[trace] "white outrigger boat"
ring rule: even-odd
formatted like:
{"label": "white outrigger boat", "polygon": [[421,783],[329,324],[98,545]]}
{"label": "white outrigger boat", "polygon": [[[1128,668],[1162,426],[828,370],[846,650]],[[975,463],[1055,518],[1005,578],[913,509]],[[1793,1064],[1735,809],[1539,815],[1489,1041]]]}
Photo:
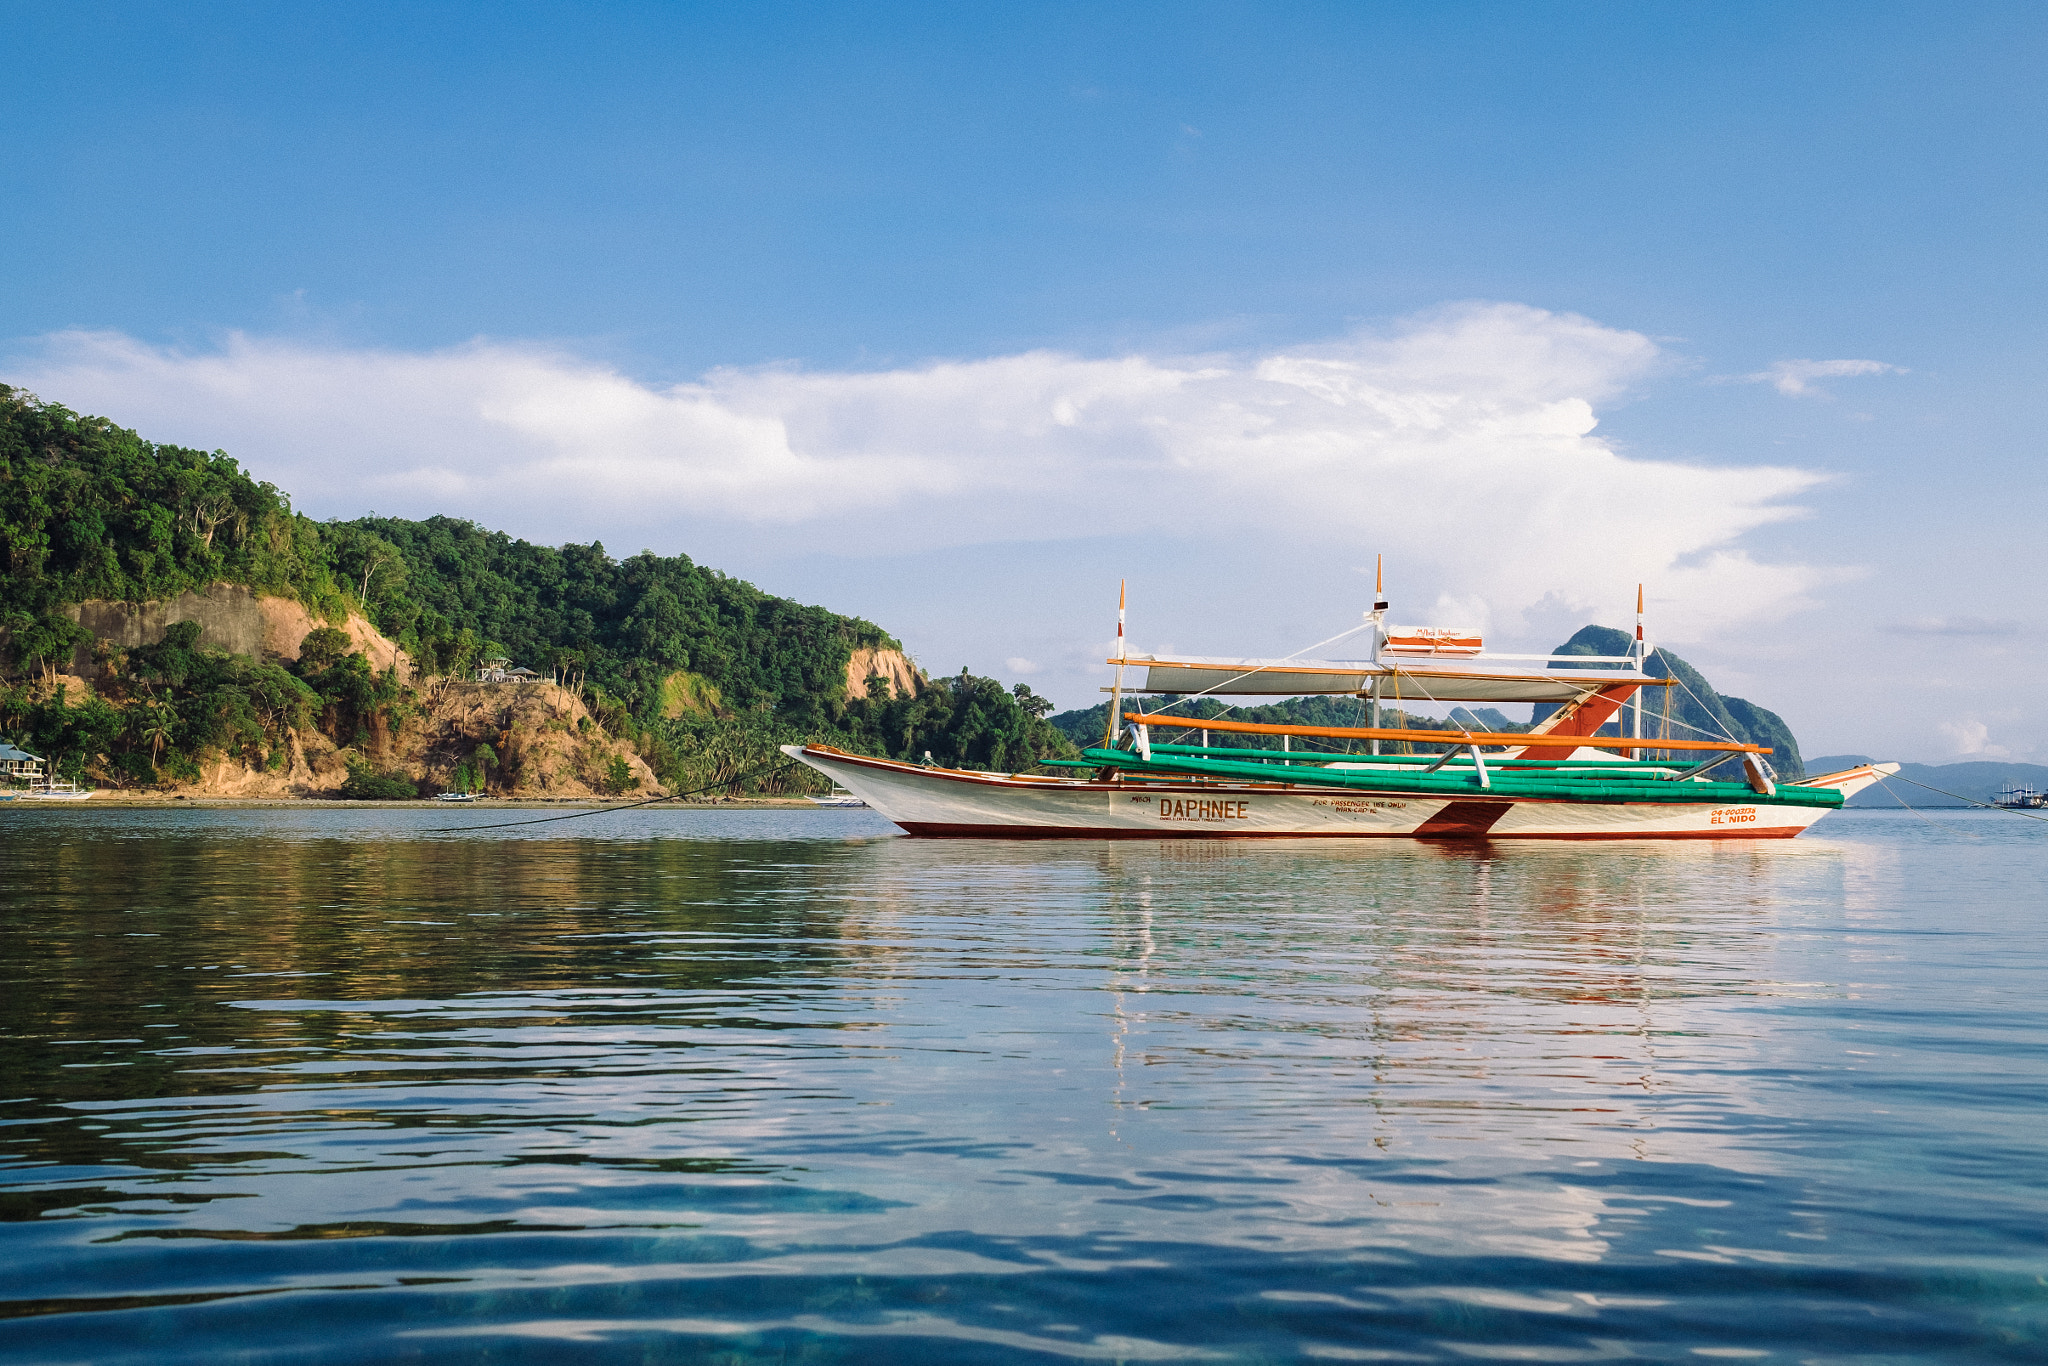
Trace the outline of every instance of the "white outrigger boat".
{"label": "white outrigger boat", "polygon": [[[1747,839],[1792,837],[1899,765],[1872,764],[1792,782],[1777,781],[1763,747],[1731,741],[1645,737],[1643,692],[1676,682],[1648,674],[1639,589],[1637,633],[1629,655],[1610,657],[1491,654],[1474,632],[1386,626],[1383,597],[1367,617],[1373,644],[1366,660],[1170,658],[1118,650],[1109,735],[1077,760],[1050,760],[1044,766],[1086,770],[1077,776],[976,772],[876,758],[817,744],[783,746],[783,752],[828,776],[912,835],[1020,838],[1402,837],[1436,839]],[[1214,696],[1353,695],[1365,702],[1371,725],[1345,728],[1281,725],[1121,711],[1125,669],[1145,670],[1133,693]],[[1380,727],[1382,702],[1552,703],[1559,709],[1526,734]],[[1296,736],[1365,745],[1365,753],[1341,754],[1291,748]],[[1744,781],[1712,781],[1706,771],[1740,755]],[[1168,743],[1163,735],[1200,738],[1201,744]],[[1600,736],[1601,727],[1619,719],[1619,734]]]}

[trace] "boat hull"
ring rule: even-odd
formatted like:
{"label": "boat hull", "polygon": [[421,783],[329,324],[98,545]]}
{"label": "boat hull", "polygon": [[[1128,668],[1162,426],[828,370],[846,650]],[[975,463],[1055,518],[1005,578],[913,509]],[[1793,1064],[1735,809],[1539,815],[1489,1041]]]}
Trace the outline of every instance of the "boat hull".
{"label": "boat hull", "polygon": [[[1199,839],[1236,838],[1606,839],[1786,839],[1802,833],[1831,808],[1757,803],[1585,802],[1528,798],[1455,798],[1254,783],[1072,780],[930,768],[844,753],[827,747],[791,745],[783,752],[830,777],[912,835],[993,838]],[[1851,793],[1877,778],[1878,769],[1832,775],[1827,785]]]}

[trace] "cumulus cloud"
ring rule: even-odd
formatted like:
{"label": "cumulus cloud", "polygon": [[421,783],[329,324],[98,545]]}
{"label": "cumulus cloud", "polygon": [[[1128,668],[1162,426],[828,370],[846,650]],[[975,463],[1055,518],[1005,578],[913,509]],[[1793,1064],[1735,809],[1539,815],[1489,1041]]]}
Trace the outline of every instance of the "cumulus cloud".
{"label": "cumulus cloud", "polygon": [[1766,370],[1738,377],[1745,382],[1770,383],[1781,394],[1790,397],[1822,395],[1826,392],[1813,386],[1813,381],[1826,378],[1850,377],[1888,373],[1907,373],[1903,367],[1868,359],[1838,359],[1828,360],[1790,359],[1776,362]]}
{"label": "cumulus cloud", "polygon": [[[1738,543],[1747,532],[1800,514],[1792,501],[1819,476],[1786,466],[1722,467],[1627,457],[1594,435],[1599,410],[1665,364],[1649,338],[1588,320],[1511,304],[1454,307],[1321,344],[1243,355],[1085,357],[1051,350],[853,373],[770,367],[719,369],[688,383],[656,387],[560,349],[488,341],[427,353],[328,347],[238,335],[203,353],[148,345],[119,334],[74,332],[47,337],[8,368],[15,381],[76,409],[103,413],[157,438],[225,448],[320,515],[455,513],[557,542],[575,537],[685,549],[707,528],[742,526],[764,541],[812,550],[895,553],[1009,540],[1094,536],[1205,538],[1218,545],[1270,548],[1273,563],[1356,564],[1359,553],[1387,550],[1407,583],[1429,582],[1463,621],[1489,603],[1498,622],[1539,607],[1610,606],[1646,579],[1655,598],[1691,604],[1664,619],[1666,639],[1694,636],[1800,608],[1829,570],[1756,560]],[[1802,375],[1868,373],[1878,362],[1829,361]]]}
{"label": "cumulus cloud", "polygon": [[2010,759],[2011,749],[1990,742],[1988,725],[1974,719],[1939,723],[1937,729],[1948,741],[1954,754],[1961,757],[1989,760]]}

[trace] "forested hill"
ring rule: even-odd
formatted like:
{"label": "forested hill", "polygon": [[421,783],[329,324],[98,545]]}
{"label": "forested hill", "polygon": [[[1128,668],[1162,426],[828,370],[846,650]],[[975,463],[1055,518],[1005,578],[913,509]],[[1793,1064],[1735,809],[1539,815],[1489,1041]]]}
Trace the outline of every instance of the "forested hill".
{"label": "forested hill", "polygon": [[734,709],[764,708],[796,722],[829,720],[830,706],[843,698],[848,661],[855,649],[899,648],[897,642],[872,623],[782,599],[681,556],[663,557],[645,552],[614,562],[599,544],[543,547],[446,516],[420,521],[370,517],[325,528],[365,569],[355,588],[373,621],[432,671],[456,670],[484,653],[499,653],[536,670],[584,676],[611,695],[631,698],[658,712],[667,680],[678,671],[692,675],[691,695]]}
{"label": "forested hill", "polygon": [[[608,732],[634,745],[671,786],[711,773],[777,764],[776,743],[813,738],[868,752],[1011,770],[1071,749],[1042,719],[1049,703],[966,673],[850,697],[848,669],[856,651],[897,648],[879,625],[774,596],[681,556],[609,557],[601,544],[543,547],[449,517],[317,523],[295,512],[285,492],[251,478],[227,455],[150,442],[104,419],[82,416],[0,385],[0,737],[30,740],[77,775],[113,782],[188,772],[208,753],[274,764],[300,714],[320,714],[339,745],[401,726],[413,702],[401,679],[354,683],[350,706],[288,707],[251,702],[249,670],[227,664],[177,675],[210,680],[201,696],[185,683],[131,674],[155,656],[97,645],[88,698],[62,696],[58,680],[89,636],[77,623],[77,604],[93,600],[157,604],[224,583],[303,603],[313,620],[340,624],[357,611],[409,652],[424,675],[457,675],[494,654],[563,679],[586,698]],[[286,653],[292,672],[264,685],[289,691],[311,676]]]}
{"label": "forested hill", "polygon": [[149,442],[101,417],[82,417],[0,384],[0,602],[5,628],[16,633],[39,626],[63,634],[61,607],[94,598],[134,602],[165,599],[221,581],[246,585],[259,592],[296,598],[319,616],[342,613],[348,602],[339,577],[350,568],[312,520],[293,512],[288,497],[274,486],[251,479],[225,454]]}

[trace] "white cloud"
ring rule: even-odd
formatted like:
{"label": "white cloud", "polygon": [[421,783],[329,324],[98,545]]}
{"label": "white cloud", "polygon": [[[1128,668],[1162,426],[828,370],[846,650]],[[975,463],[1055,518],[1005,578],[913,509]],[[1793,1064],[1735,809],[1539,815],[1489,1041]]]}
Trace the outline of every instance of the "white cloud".
{"label": "white cloud", "polygon": [[1949,741],[1955,756],[1990,760],[2009,759],[2012,752],[2007,747],[1990,743],[1988,725],[1976,720],[1941,722],[1936,729]]}
{"label": "white cloud", "polygon": [[[1271,593],[1295,592],[1301,565],[1349,564],[1384,548],[1398,584],[1427,585],[1467,624],[1489,603],[1494,626],[1528,625],[1533,608],[1608,609],[1646,579],[1664,611],[1659,636],[1676,641],[1797,610],[1831,571],[1755,560],[1738,543],[1747,531],[1800,515],[1789,501],[1819,481],[1813,473],[1779,466],[1711,467],[1625,457],[1594,435],[1597,410],[1664,365],[1650,339],[1580,318],[1511,305],[1457,306],[1323,344],[1250,355],[1088,357],[1045,351],[870,372],[821,372],[782,367],[716,370],[691,383],[658,388],[557,349],[486,341],[430,353],[342,349],[236,335],[208,353],[153,347],[115,333],[51,335],[6,369],[14,381],[75,409],[104,413],[157,439],[224,447],[318,515],[454,513],[551,541],[588,538],[685,550],[708,529],[735,527],[790,549],[883,553],[1080,535],[1198,539],[1269,567]],[[1889,368],[1863,361],[1793,364]]]}
{"label": "white cloud", "polygon": [[1037,673],[1040,666],[1027,658],[1019,657],[1010,657],[1005,660],[1005,666],[1010,674],[1022,676]]}
{"label": "white cloud", "polygon": [[1887,373],[1908,373],[1903,367],[1868,359],[1840,359],[1826,360],[1790,359],[1776,362],[1766,370],[1740,376],[1744,382],[1770,383],[1784,396],[1821,396],[1826,392],[1813,387],[1812,381],[1825,378],[1851,377]]}

